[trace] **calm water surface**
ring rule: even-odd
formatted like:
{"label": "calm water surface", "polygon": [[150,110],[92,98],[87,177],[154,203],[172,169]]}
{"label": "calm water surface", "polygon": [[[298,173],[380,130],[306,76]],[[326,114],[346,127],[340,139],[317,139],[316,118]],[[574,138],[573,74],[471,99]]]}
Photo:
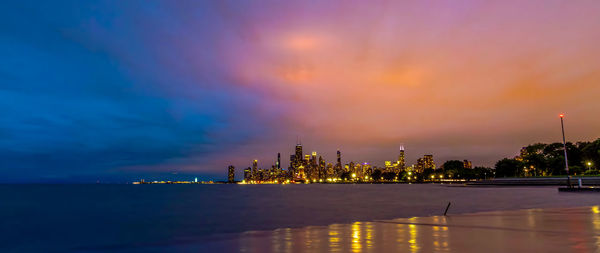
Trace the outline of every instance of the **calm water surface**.
{"label": "calm water surface", "polygon": [[0,252],[63,252],[106,251],[152,245],[166,245],[200,241],[216,236],[249,231],[324,225],[405,217],[442,215],[448,201],[452,202],[449,214],[546,207],[592,206],[600,204],[600,197],[596,194],[580,194],[558,193],[556,187],[485,188],[465,187],[450,187],[441,185],[314,185],[0,185]]}

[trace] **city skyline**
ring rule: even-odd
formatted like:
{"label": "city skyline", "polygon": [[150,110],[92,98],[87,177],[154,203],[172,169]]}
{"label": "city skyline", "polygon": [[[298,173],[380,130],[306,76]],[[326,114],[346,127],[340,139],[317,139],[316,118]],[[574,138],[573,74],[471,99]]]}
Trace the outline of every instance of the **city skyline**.
{"label": "city skyline", "polygon": [[[341,162],[341,155],[342,151],[338,148],[335,152],[335,157],[331,158],[324,156],[320,151],[314,150],[309,151],[303,148],[304,146],[301,142],[297,142],[294,150],[291,152],[288,160],[281,160],[281,156],[282,152],[278,152],[275,159],[273,160],[273,164],[268,164],[270,161],[263,161],[265,165],[268,165],[267,167],[275,166],[276,167],[285,165],[287,161],[290,168],[295,155],[295,154],[305,152],[309,152],[304,155],[311,155],[315,154],[319,157],[323,158],[325,161],[329,161],[337,163]],[[421,159],[425,156],[434,156],[431,154],[425,154],[417,157],[414,161],[414,163],[407,162],[406,154],[405,146],[401,144],[398,149],[397,160],[394,160],[391,158],[387,160],[370,162],[362,161],[354,160],[350,159],[350,161],[355,162],[365,163],[370,165],[382,167],[387,166],[387,162],[392,161],[402,163],[402,166],[412,166],[419,163],[419,159]],[[251,161],[257,161],[261,161],[258,159],[254,159]],[[284,169],[287,167],[279,167]],[[297,150],[299,146],[301,149]],[[370,161],[373,159],[368,159]]]}
{"label": "city skyline", "polygon": [[463,0],[437,1],[339,0],[0,0],[0,209],[1,252],[527,252],[600,252],[600,207],[596,193],[600,191],[600,0]]}
{"label": "city skyline", "polygon": [[[600,91],[600,28],[600,1],[463,1],[441,2],[365,1],[290,1],[281,2],[187,1],[3,1],[0,5],[0,55],[0,109],[5,117],[0,118],[0,182],[127,182],[141,178],[186,177],[204,180],[221,178],[227,165],[242,166],[253,159],[272,162],[274,154],[287,152],[288,145],[301,135],[306,150],[318,150],[331,162],[339,149],[354,160],[375,163],[392,159],[400,142],[408,148],[406,159],[413,162],[423,154],[433,154],[438,161],[469,158],[474,164],[491,167],[498,159],[517,156],[519,148],[536,142],[550,143],[562,140],[557,114],[564,113],[566,141],[592,140],[600,138],[597,95]],[[287,165],[289,157],[283,154],[281,164]]]}
{"label": "city skyline", "polygon": [[[429,177],[432,172],[438,173],[433,179],[444,179],[443,172],[436,166],[432,154],[426,154],[416,160],[416,164],[408,165],[406,161],[405,145],[399,145],[397,160],[389,160],[383,161],[384,166],[379,166],[366,162],[357,161],[349,159],[344,163],[341,150],[336,150],[336,159],[329,162],[315,151],[305,151],[299,137],[289,158],[289,166],[286,168],[281,166],[281,153],[277,153],[275,162],[271,165],[261,166],[258,160],[254,159],[250,167],[243,168],[243,178],[240,182],[244,184],[267,183],[313,183],[360,182],[373,182],[373,180],[381,180],[383,174],[388,182],[406,182],[423,180],[423,174]],[[227,183],[235,183],[235,166],[230,165],[227,170],[228,177]],[[464,159],[464,168],[472,169],[471,161]]]}

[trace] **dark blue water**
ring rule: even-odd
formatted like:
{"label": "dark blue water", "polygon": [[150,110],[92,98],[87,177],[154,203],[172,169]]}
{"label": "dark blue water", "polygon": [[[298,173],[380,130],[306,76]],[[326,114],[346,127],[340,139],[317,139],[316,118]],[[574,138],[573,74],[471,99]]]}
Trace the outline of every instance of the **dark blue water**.
{"label": "dark blue water", "polygon": [[177,244],[200,240],[210,235],[258,230],[267,230],[286,227],[298,227],[405,217],[438,215],[442,214],[448,202],[453,202],[449,214],[486,211],[544,207],[562,207],[592,205],[600,205],[600,197],[596,194],[580,194],[558,193],[555,187],[489,188],[455,187],[436,185],[315,185],[0,185],[0,252],[65,252],[108,251],[112,249],[133,248],[140,246]]}

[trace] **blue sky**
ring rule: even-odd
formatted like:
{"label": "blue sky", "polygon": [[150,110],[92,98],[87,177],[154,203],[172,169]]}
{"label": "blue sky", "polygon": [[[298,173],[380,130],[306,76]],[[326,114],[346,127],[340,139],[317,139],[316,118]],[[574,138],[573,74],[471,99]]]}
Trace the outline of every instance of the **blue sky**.
{"label": "blue sky", "polygon": [[556,123],[556,114],[566,112],[571,140],[590,140],[598,137],[599,119],[597,101],[600,62],[597,47],[600,42],[600,6],[596,0],[566,6],[559,1],[506,2],[408,3],[395,2],[249,1],[3,1],[0,5],[0,145],[0,182],[85,182],[106,181],[125,182],[144,177],[174,179],[222,179],[229,164],[244,168],[256,157],[263,167],[270,167],[279,151],[286,162],[298,135],[308,151],[316,150],[332,161],[338,148],[342,149],[345,160],[364,161],[382,165],[384,160],[394,160],[400,143],[406,146],[409,162],[424,154],[434,154],[439,165],[447,159],[472,159],[476,165],[491,165],[498,159],[515,155],[519,148],[530,143],[560,141],[557,129],[548,126]]}

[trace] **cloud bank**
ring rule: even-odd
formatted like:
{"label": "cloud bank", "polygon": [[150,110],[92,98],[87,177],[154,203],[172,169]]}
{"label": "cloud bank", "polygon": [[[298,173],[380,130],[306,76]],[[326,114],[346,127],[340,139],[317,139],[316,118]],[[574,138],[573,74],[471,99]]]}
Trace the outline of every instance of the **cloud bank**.
{"label": "cloud bank", "polygon": [[600,79],[600,28],[600,2],[527,1],[408,3],[389,1],[349,1],[333,2],[311,1],[127,1],[43,2],[11,1],[0,4],[0,113],[0,174],[5,181],[129,180],[150,175],[164,176],[177,174],[224,178],[226,165],[248,166],[250,159],[259,159],[261,166],[270,167],[279,151],[286,162],[299,135],[307,151],[317,150],[328,160],[334,159],[336,149],[342,149],[344,161],[363,161],[379,164],[396,157],[398,144],[406,146],[409,163],[426,153],[434,155],[438,164],[448,159],[469,159],[480,165],[491,165],[498,159],[515,154],[520,147],[532,142],[552,142],[561,140],[557,113],[567,113],[567,138],[574,141],[598,138]]}

